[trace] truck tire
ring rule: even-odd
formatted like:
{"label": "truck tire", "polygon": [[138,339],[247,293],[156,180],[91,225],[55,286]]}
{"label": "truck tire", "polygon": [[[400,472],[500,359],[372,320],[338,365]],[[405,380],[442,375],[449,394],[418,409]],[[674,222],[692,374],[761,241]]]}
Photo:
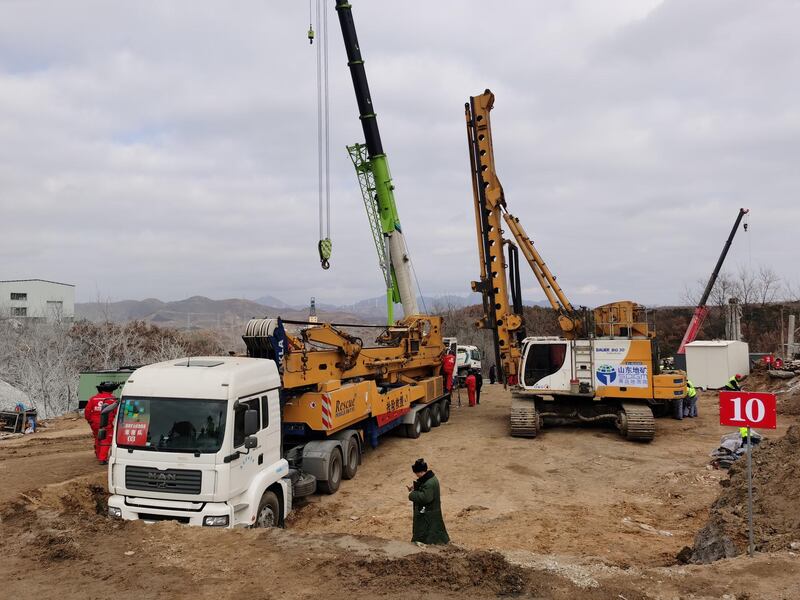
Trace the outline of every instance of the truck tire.
{"label": "truck tire", "polygon": [[347,453],[347,458],[344,463],[343,476],[344,479],[349,480],[355,477],[358,469],[360,456],[358,442],[354,436],[350,441]]}
{"label": "truck tire", "polygon": [[431,414],[429,408],[426,408],[418,412],[421,422],[421,429],[424,434],[430,431],[432,426],[432,421]]}
{"label": "truck tire", "polygon": [[405,436],[412,439],[416,439],[420,436],[422,431],[421,426],[421,422],[420,415],[418,412],[415,416],[413,423],[404,425]]}
{"label": "truck tire", "polygon": [[450,416],[450,403],[448,399],[440,400],[440,406],[441,422],[446,424],[449,420]]}
{"label": "truck tire", "polygon": [[343,471],[343,462],[341,450],[337,447],[331,454],[330,460],[328,464],[328,477],[327,481],[318,480],[318,489],[326,494],[333,494],[338,490],[341,482]]}
{"label": "truck tire", "polygon": [[441,423],[441,406],[437,403],[433,403],[428,410],[430,411],[431,419],[431,427],[439,427]]}
{"label": "truck tire", "polygon": [[277,527],[280,522],[280,505],[277,496],[271,491],[266,491],[262,497],[256,514],[256,518],[253,527],[260,528],[268,528]]}
{"label": "truck tire", "polygon": [[316,491],[317,482],[315,477],[311,474],[307,473],[301,473],[293,485],[293,497],[297,498],[309,496]]}

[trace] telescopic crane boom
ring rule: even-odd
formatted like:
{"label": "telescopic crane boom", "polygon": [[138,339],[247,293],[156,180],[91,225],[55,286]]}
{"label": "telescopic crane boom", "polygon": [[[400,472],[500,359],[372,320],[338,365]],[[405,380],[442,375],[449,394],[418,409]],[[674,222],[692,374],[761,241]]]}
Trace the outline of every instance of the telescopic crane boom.
{"label": "telescopic crane boom", "polygon": [[[749,213],[749,209],[745,208],[740,208],[737,217],[707,284],[695,310],[679,347],[677,354],[685,354],[685,346],[695,340],[704,321],[708,313],[707,302],[721,269],[736,233],[743,218]],[[744,226],[745,232],[747,229],[746,222]]]}
{"label": "telescopic crane boom", "polygon": [[335,6],[338,15],[364,134],[365,145],[357,144],[347,147],[357,172],[387,291],[387,308],[389,325],[393,322],[393,303],[401,302],[405,317],[419,314],[410,265],[410,259],[402,231],[393,192],[394,188],[389,168],[387,156],[383,148],[376,115],[371,97],[364,64],[356,32],[350,3],[346,0],[337,0]]}

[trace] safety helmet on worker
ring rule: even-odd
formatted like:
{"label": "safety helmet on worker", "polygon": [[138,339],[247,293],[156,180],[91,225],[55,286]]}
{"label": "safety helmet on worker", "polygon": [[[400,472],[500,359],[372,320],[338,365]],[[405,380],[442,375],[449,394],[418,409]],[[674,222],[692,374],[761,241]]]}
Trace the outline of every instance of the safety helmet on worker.
{"label": "safety helmet on worker", "polygon": [[108,381],[103,381],[96,385],[98,392],[111,392],[115,391],[119,386],[120,388],[120,383],[116,382]]}
{"label": "safety helmet on worker", "polygon": [[736,373],[735,378],[738,381],[740,381],[744,379],[744,376],[741,374]]}

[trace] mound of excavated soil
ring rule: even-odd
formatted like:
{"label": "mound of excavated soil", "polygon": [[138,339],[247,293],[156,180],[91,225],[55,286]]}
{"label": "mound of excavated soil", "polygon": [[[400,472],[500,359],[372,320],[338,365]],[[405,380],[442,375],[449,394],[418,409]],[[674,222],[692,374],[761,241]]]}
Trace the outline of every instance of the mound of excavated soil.
{"label": "mound of excavated soil", "polygon": [[800,375],[791,379],[781,379],[773,378],[768,375],[767,370],[753,372],[746,380],[745,385],[746,389],[754,391],[775,393],[777,400],[777,410],[778,414],[787,415],[800,415]]}
{"label": "mound of excavated soil", "polygon": [[[791,543],[800,541],[800,427],[795,425],[789,428],[785,436],[775,441],[766,441],[753,450],[754,535],[756,550],[769,551],[787,549]],[[712,506],[708,522],[697,534],[691,556],[691,562],[705,563],[739,554],[747,550],[747,483],[746,460],[742,459],[733,464],[729,472],[729,479],[720,482],[724,489]]]}
{"label": "mound of excavated soil", "polygon": [[484,551],[467,553],[445,551],[441,553],[419,553],[395,560],[362,561],[359,565],[371,573],[374,579],[372,583],[396,589],[424,582],[432,587],[454,591],[465,591],[478,588],[501,595],[518,595],[527,590],[529,582],[528,576],[522,568],[509,563],[498,553]]}
{"label": "mound of excavated soil", "polygon": [[778,408],[779,414],[792,415],[800,415],[800,377],[795,377],[794,379],[784,382],[785,386],[776,392]]}
{"label": "mound of excavated soil", "polygon": [[377,590],[417,590],[420,598],[432,593],[441,592],[447,594],[455,593],[459,597],[539,597],[557,600],[595,599],[624,597],[629,600],[644,600],[645,596],[627,586],[617,587],[611,584],[602,589],[583,589],[575,586],[571,581],[551,573],[535,569],[526,569],[507,561],[503,555],[492,551],[472,551],[450,546],[434,551],[417,553],[400,558],[363,560],[356,561],[355,566],[367,572],[368,576],[360,576],[361,586]]}

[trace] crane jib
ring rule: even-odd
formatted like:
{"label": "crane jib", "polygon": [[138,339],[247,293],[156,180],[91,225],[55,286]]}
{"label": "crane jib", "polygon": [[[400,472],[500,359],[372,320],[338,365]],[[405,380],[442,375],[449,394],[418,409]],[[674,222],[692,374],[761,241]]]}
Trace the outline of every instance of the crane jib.
{"label": "crane jib", "polygon": [[345,0],[337,0],[336,9],[342,32],[350,71],[355,91],[361,122],[370,159],[384,154],[377,119],[371,97],[365,68],[358,41],[350,4]]}

